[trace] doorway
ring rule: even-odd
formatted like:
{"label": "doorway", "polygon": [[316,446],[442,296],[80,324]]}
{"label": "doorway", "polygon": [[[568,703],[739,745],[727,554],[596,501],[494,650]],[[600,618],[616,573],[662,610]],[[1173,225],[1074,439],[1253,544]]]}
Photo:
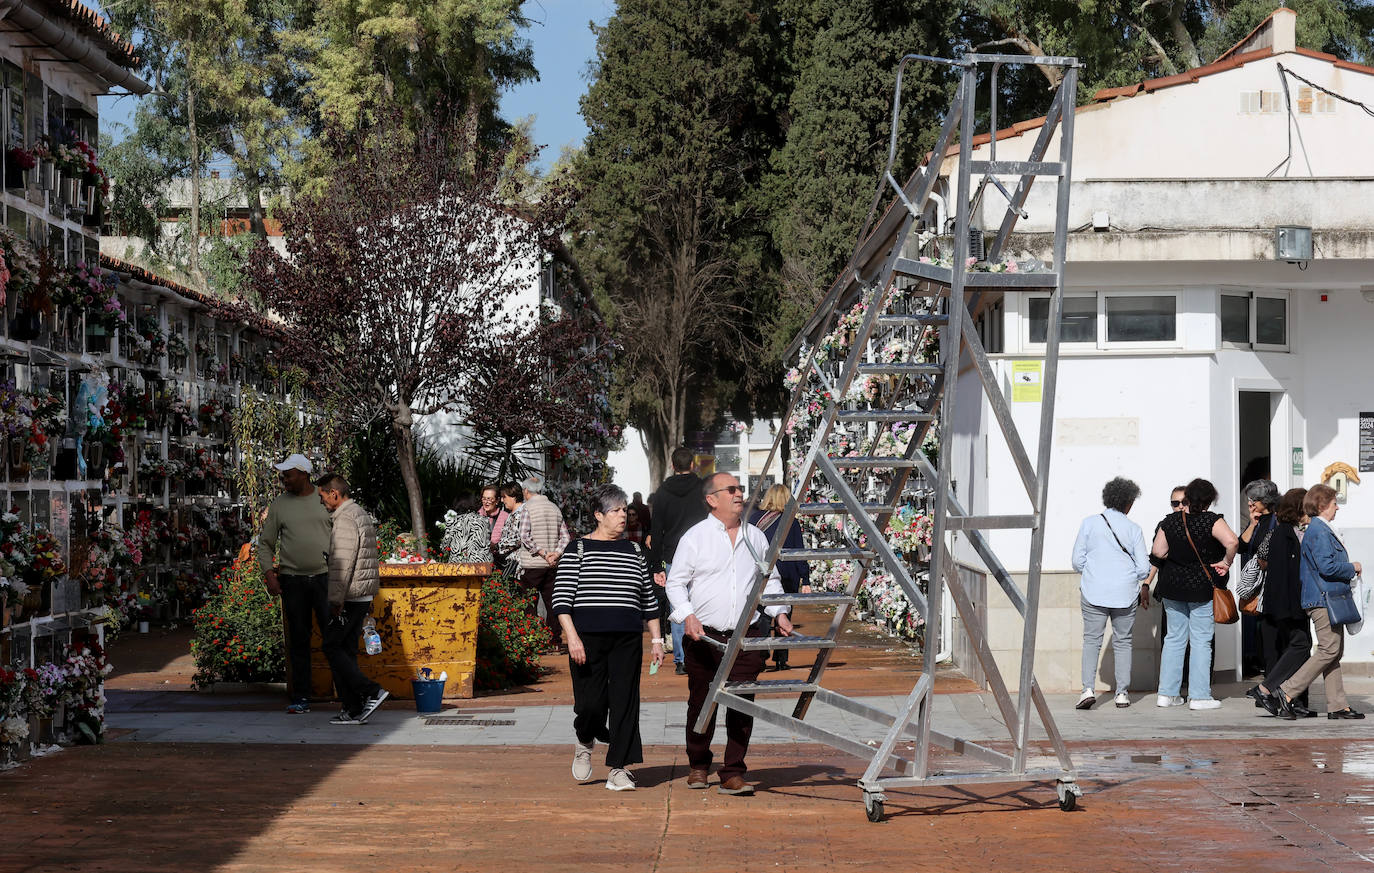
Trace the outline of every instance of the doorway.
{"label": "doorway", "polygon": [[[1243,490],[1248,483],[1261,479],[1274,481],[1280,493],[1286,490],[1290,479],[1285,463],[1288,459],[1285,394],[1281,391],[1239,390],[1237,409],[1237,513],[1234,521],[1236,534],[1242,534],[1250,522]],[[1257,620],[1252,616],[1244,614],[1237,624],[1217,627],[1216,660],[1213,669],[1230,673],[1238,680],[1257,671],[1263,663]],[[1234,565],[1238,574],[1240,564]]]}

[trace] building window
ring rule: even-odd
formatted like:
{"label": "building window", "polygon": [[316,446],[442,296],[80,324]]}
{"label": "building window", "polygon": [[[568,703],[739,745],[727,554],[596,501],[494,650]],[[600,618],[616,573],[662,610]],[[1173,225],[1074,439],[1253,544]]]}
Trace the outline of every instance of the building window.
{"label": "building window", "polygon": [[[1061,342],[1068,344],[1090,344],[1102,349],[1117,347],[1170,347],[1178,345],[1178,294],[1123,290],[1065,297],[1061,322]],[[1034,296],[1026,299],[1025,320],[1028,327],[1023,340],[1029,345],[1045,344],[1050,297]]]}
{"label": "building window", "polygon": [[977,334],[986,352],[990,354],[1002,353],[1004,349],[1004,341],[1003,337],[1005,308],[1003,299],[998,299],[983,308],[975,318],[975,326]]}
{"label": "building window", "polygon": [[1171,295],[1105,295],[1106,327],[1106,342],[1175,342],[1177,333],[1177,298]]}
{"label": "building window", "polygon": [[1250,295],[1228,294],[1222,293],[1220,301],[1221,342],[1245,345],[1250,344]]}
{"label": "building window", "polygon": [[1269,346],[1288,347],[1287,328],[1286,298],[1266,295],[1257,295],[1255,299],[1255,346]]}
{"label": "building window", "polygon": [[[1095,343],[1097,339],[1097,304],[1095,296],[1065,296],[1060,321],[1060,343]],[[1046,344],[1050,301],[1049,297],[1034,297],[1029,300],[1028,312],[1029,328],[1029,341],[1034,344]]]}
{"label": "building window", "polygon": [[1234,347],[1284,351],[1288,350],[1287,293],[1282,291],[1248,292],[1224,290],[1220,293],[1219,316],[1222,344]]}

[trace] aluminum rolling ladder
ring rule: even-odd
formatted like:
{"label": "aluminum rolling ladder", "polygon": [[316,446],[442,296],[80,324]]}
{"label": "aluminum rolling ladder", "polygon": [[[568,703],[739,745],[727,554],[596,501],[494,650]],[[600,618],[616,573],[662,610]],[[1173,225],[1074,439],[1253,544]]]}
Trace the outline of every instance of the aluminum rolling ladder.
{"label": "aluminum rolling ladder", "polygon": [[[889,159],[858,245],[843,276],[833,285],[797,341],[800,379],[790,398],[787,423],[813,384],[820,386],[824,406],[791,485],[791,499],[776,528],[784,532],[798,516],[836,516],[834,541],[818,548],[781,549],[782,536],[763,554],[753,554],[758,571],[749,602],[727,643],[696,729],[701,730],[717,705],[732,708],[869,761],[859,784],[869,821],[882,820],[885,789],[973,783],[1054,782],[1061,809],[1072,809],[1081,793],[1070,756],[1033,674],[1064,275],[1077,65],[1073,58],[967,54],[958,61],[907,55],[898,70]],[[822,687],[822,681],[857,591],[880,568],[889,573],[920,614],[926,628],[922,673],[896,713],[887,712]],[[1029,515],[971,515],[952,492],[952,452],[941,451],[937,468],[920,449],[932,427],[951,435],[960,369],[971,364],[1030,501]],[[1005,289],[1042,289],[1050,295],[1036,463],[1032,463],[973,320],[990,295]],[[934,678],[945,591],[956,608],[1009,734],[1010,753],[941,732],[935,727]],[[990,83],[992,128],[996,131],[996,77],[1001,66],[1030,64],[1058,68],[1063,75],[1027,161],[998,161],[994,133],[987,160],[974,160],[975,99],[981,75]],[[893,177],[903,72],[912,61],[947,65],[958,72],[959,82],[930,159],[903,187]],[[951,536],[958,532],[1024,619],[1017,693],[1010,693],[953,558]],[[1047,269],[997,272],[985,268],[1000,263],[1036,177],[1047,177],[1057,188],[1052,262]],[[885,528],[918,484],[934,504],[926,591],[921,590],[921,567],[889,546]],[[763,595],[766,578],[778,560],[849,561],[853,571],[840,592]],[[745,638],[757,606],[834,604],[834,616],[824,634],[779,639]],[[743,650],[816,649],[816,660],[805,680],[727,681],[732,665]],[[926,219],[945,155],[958,155],[957,184],[949,210],[953,227],[944,259],[923,257],[948,229]],[[805,721],[813,701],[871,721],[884,733],[876,746]],[[1031,531],[1025,589],[1012,578],[984,531],[1014,528]],[[938,336],[938,360],[897,360],[876,351],[896,338],[917,349]],[[995,215],[994,202],[1006,204],[985,255],[971,249],[974,214]],[[1055,751],[1048,766],[1029,766],[1032,708]],[[818,344],[838,327],[845,331],[847,353],[842,360],[823,360]],[[949,769],[931,759],[932,744],[982,765],[976,769]],[[755,702],[755,695],[797,697],[790,717]],[[895,425],[906,429],[905,446],[881,439]],[[896,195],[875,225],[873,218],[889,187]],[[781,427],[765,469],[778,457],[787,429]],[[1045,160],[1053,142],[1059,155]]]}

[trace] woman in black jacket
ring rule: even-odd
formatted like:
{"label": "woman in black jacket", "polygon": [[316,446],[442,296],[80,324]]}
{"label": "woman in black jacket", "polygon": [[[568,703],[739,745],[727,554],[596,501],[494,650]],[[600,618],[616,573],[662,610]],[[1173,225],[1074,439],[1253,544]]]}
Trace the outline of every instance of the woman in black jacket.
{"label": "woman in black jacket", "polygon": [[[1300,574],[1301,534],[1298,528],[1308,520],[1302,508],[1307,489],[1298,488],[1287,491],[1281,498],[1276,513],[1276,527],[1255,548],[1255,554],[1266,574],[1260,601],[1261,632],[1275,641],[1276,658],[1272,664],[1266,663],[1265,680],[1246,692],[1260,706],[1272,712],[1279,708],[1272,693],[1307,660],[1312,644],[1308,616],[1301,606],[1301,585]],[[1316,713],[1308,708],[1306,692],[1292,703],[1298,717],[1315,717]]]}

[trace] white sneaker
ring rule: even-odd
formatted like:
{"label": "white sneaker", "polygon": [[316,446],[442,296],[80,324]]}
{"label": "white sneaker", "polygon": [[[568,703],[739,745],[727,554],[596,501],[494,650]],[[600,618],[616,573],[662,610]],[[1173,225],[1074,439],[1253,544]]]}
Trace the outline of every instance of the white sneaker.
{"label": "white sneaker", "polygon": [[1085,689],[1075,705],[1075,709],[1082,710],[1090,709],[1094,704],[1096,699],[1096,695],[1094,691],[1090,689]]}
{"label": "white sneaker", "polygon": [[1172,697],[1164,695],[1158,695],[1156,703],[1157,707],[1165,708],[1175,706],[1181,706],[1185,704],[1185,700],[1180,696],[1176,696]]}
{"label": "white sneaker", "polygon": [[1118,692],[1115,697],[1115,706],[1118,708],[1126,708],[1130,706],[1130,701],[1127,693],[1123,691],[1124,692]]}
{"label": "white sneaker", "polygon": [[590,779],[592,771],[592,755],[596,741],[585,745],[579,742],[575,742],[575,748],[572,766],[572,774],[577,782],[584,782]]}
{"label": "white sneaker", "polygon": [[628,770],[620,768],[612,769],[606,781],[605,786],[608,790],[617,791],[636,790],[636,785],[633,776]]}
{"label": "white sneaker", "polygon": [[1190,710],[1208,710],[1220,708],[1222,704],[1219,700],[1209,698],[1207,699],[1194,699],[1189,701],[1188,705]]}

